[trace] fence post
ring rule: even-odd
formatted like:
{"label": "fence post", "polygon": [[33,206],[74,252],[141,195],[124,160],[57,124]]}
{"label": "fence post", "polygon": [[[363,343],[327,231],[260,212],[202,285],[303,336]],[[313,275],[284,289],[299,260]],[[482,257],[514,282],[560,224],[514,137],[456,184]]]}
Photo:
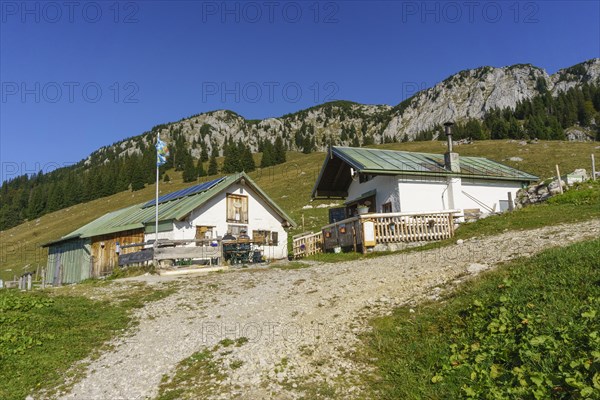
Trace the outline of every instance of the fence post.
{"label": "fence post", "polygon": [[591,154],[592,168],[592,180],[595,181],[596,179],[595,159],[595,158],[594,154]]}
{"label": "fence post", "polygon": [[32,274],[28,274],[27,277],[27,289],[29,292],[32,288]]}
{"label": "fence post", "polygon": [[559,167],[557,163],[556,166],[556,170],[557,176],[559,187],[560,194],[563,194],[562,183],[562,181],[560,176]]}
{"label": "fence post", "polygon": [[514,205],[512,196],[512,192],[508,192],[508,209],[509,211],[513,211],[514,209]]}

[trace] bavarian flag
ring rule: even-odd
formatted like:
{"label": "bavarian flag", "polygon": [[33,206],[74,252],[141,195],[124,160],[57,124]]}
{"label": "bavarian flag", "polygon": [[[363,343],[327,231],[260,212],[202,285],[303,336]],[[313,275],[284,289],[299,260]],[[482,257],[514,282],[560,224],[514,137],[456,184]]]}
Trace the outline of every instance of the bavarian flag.
{"label": "bavarian flag", "polygon": [[161,141],[159,137],[157,140],[156,146],[157,154],[157,166],[160,166],[166,163],[166,159],[169,155],[169,151],[165,142]]}

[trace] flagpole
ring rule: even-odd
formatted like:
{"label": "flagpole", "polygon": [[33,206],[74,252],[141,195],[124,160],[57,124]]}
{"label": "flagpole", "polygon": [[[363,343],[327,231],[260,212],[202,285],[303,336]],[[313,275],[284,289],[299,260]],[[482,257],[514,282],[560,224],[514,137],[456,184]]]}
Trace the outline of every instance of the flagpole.
{"label": "flagpole", "polygon": [[[158,217],[159,211],[158,207],[159,187],[159,170],[158,155],[157,153],[156,172],[156,186],[155,209],[155,235],[154,248],[157,248],[158,238]],[[159,143],[160,139],[160,132],[157,132],[157,144]],[[157,152],[158,154],[158,150],[157,148]]]}

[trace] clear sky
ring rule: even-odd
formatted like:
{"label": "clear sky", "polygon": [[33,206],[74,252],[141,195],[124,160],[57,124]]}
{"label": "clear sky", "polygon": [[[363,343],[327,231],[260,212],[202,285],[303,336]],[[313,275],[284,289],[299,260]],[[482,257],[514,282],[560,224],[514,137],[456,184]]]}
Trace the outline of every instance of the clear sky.
{"label": "clear sky", "polygon": [[250,119],[278,116],[339,98],[363,103],[395,105],[419,89],[426,88],[463,69],[489,65],[497,67],[528,62],[552,72],[600,55],[600,1],[290,1],[72,1],[0,1],[0,158],[3,180],[19,174],[77,162],[99,147],[149,130],[152,126],[215,109],[230,109]]}

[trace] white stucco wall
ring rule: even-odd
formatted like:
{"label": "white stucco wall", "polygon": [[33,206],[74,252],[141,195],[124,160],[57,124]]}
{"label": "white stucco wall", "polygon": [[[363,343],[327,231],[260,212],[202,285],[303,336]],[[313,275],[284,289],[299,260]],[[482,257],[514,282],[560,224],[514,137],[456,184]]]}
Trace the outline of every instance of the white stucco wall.
{"label": "white stucco wall", "polygon": [[448,192],[448,183],[446,177],[417,177],[403,176],[397,178],[398,182],[400,202],[399,207],[401,212],[416,212],[449,209]]}
{"label": "white stucco wall", "polygon": [[392,212],[399,212],[398,205],[398,180],[396,176],[376,176],[367,182],[361,183],[358,181],[353,181],[349,187],[347,200],[351,201],[362,196],[363,194],[372,190],[376,190],[376,211],[380,213],[382,205],[388,202],[392,202]]}
{"label": "white stucco wall", "polygon": [[509,190],[515,199],[516,193],[521,186],[521,182],[464,179],[458,178],[406,176],[377,176],[368,182],[360,183],[354,180],[348,190],[348,201],[358,198],[367,191],[376,190],[376,210],[381,212],[381,205],[389,201],[392,202],[393,212],[411,212],[432,211],[455,208],[463,210],[464,209],[478,208],[484,213],[488,213],[492,209],[500,212],[500,200],[508,200],[508,194]]}
{"label": "white stucco wall", "polygon": [[513,202],[516,197],[516,193],[521,187],[521,183],[517,182],[502,181],[470,180],[462,179],[462,191],[468,195],[463,194],[461,202],[461,209],[478,208],[485,213],[491,212],[479,203],[483,203],[488,207],[496,211],[500,211],[499,200],[508,200],[508,192],[512,192]]}
{"label": "white stucco wall", "polygon": [[[189,240],[195,238],[196,226],[213,226],[213,237],[223,236],[227,233],[229,224],[245,226],[250,237],[253,230],[266,230],[278,233],[278,246],[262,246],[264,256],[270,259],[279,259],[286,258],[288,254],[287,244],[288,238],[287,232],[282,226],[283,221],[280,216],[249,187],[238,184],[234,184],[225,189],[216,196],[195,210],[183,221],[175,221],[173,231],[168,233],[159,233],[159,238],[163,237],[175,240]],[[226,194],[236,194],[248,196],[248,224],[226,222]],[[154,234],[146,235],[146,239],[154,239]]]}

